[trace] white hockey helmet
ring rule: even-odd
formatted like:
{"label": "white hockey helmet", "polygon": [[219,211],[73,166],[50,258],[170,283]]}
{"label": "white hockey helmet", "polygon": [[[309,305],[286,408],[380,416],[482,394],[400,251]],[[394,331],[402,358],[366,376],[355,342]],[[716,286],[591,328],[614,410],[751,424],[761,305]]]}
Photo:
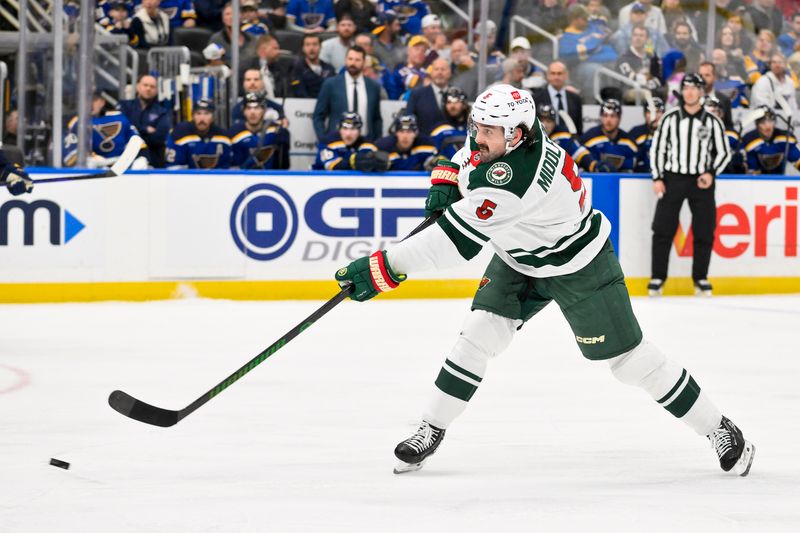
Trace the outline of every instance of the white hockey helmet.
{"label": "white hockey helmet", "polygon": [[536,109],[531,93],[523,89],[518,89],[508,84],[498,84],[490,87],[478,96],[472,108],[470,117],[472,122],[486,125],[499,126],[503,128],[506,141],[506,155],[522,143],[510,146],[516,128],[522,125],[526,126],[526,131],[530,132],[536,120]]}

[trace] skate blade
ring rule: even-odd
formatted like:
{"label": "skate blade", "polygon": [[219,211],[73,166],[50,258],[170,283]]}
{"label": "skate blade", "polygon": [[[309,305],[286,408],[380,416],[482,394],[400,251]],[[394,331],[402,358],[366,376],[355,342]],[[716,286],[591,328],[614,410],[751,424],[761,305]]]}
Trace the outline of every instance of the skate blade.
{"label": "skate blade", "polygon": [[695,288],[695,296],[702,297],[711,297],[712,295],[712,290],[704,290],[697,288]]}
{"label": "skate blade", "polygon": [[734,472],[743,477],[748,475],[755,455],[755,446],[750,442],[745,440],[745,447],[739,459],[733,468]]}
{"label": "skate blade", "polygon": [[402,461],[398,461],[393,471],[394,474],[402,474],[417,471],[423,467],[425,460],[418,463],[407,463]]}
{"label": "skate blade", "polygon": [[658,288],[660,289],[648,289],[648,296],[651,297],[659,297],[663,295],[663,288]]}

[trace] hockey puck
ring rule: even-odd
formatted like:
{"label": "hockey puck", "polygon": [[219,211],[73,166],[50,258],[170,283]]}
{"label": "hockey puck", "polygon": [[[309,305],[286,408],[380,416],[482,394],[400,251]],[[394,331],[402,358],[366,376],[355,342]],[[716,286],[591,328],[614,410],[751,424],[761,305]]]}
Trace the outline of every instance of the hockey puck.
{"label": "hockey puck", "polygon": [[67,470],[70,468],[70,463],[54,458],[51,458],[49,464],[53,466],[54,466]]}

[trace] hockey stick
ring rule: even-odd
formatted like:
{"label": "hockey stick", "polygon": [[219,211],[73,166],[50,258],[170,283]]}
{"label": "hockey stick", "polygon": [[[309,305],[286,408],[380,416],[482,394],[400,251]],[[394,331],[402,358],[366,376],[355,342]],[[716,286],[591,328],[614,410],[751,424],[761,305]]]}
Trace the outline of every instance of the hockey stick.
{"label": "hockey stick", "polygon": [[577,131],[576,126],[574,122],[567,112],[561,109],[558,113],[565,126],[570,134],[571,135],[577,135]]}
{"label": "hockey stick", "polygon": [[[308,328],[349,296],[353,289],[353,285],[348,285],[340,290],[338,294],[324,304],[277,341],[265,349],[229,376],[184,408],[176,411],[162,408],[143,402],[120,390],[116,390],[109,395],[108,402],[113,409],[125,416],[147,424],[162,427],[171,427],[192,413],[233,384]],[[410,237],[431,225],[442,213],[437,211],[416,227],[406,238]]]}
{"label": "hockey stick", "polygon": [[137,157],[144,142],[140,136],[133,136],[128,141],[123,152],[109,170],[101,173],[96,173],[73,176],[49,178],[43,178],[34,180],[35,184],[49,183],[93,179],[113,177],[118,177],[126,172]]}

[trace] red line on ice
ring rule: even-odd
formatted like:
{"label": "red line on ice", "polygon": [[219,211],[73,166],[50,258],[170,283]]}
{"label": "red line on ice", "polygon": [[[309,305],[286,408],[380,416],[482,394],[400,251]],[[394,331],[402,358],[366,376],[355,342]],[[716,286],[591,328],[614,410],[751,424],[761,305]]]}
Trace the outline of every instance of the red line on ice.
{"label": "red line on ice", "polygon": [[18,390],[30,384],[30,377],[28,373],[21,369],[20,369],[6,365],[0,364],[0,368],[4,368],[12,373],[17,375],[17,382],[8,387],[4,389],[0,389],[0,394],[4,394],[13,392]]}

